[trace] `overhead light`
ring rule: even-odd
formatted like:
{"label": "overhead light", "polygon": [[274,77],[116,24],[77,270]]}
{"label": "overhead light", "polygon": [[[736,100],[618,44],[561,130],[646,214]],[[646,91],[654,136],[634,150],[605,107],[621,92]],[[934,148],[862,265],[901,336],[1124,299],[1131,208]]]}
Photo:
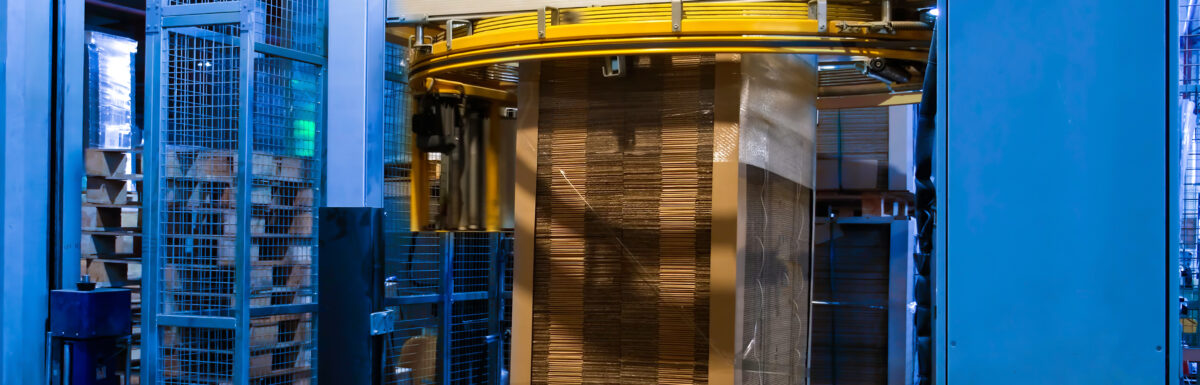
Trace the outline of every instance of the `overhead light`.
{"label": "overhead light", "polygon": [[936,8],[936,7],[929,10],[929,14],[935,17],[939,17],[940,16],[940,12],[939,8]]}

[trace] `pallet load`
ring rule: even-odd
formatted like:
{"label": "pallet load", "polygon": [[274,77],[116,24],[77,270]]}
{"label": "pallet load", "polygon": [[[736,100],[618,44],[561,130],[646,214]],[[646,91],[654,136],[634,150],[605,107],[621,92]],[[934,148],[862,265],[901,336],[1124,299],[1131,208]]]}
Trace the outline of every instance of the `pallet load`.
{"label": "pallet load", "polygon": [[518,145],[519,170],[537,170],[517,175],[517,287],[529,285],[533,291],[517,291],[514,301],[513,380],[528,374],[531,383],[721,384],[726,383],[805,383],[808,362],[810,273],[816,113],[816,69],[813,58],[800,55],[708,55],[649,55],[629,57],[620,77],[603,76],[603,58],[521,63],[520,112],[518,143],[536,143],[536,148]]}
{"label": "pallet load", "polygon": [[132,293],[133,341],[135,348],[133,354],[135,367],[139,364],[141,331],[142,221],[142,174],[141,149],[105,148],[87,148],[84,153],[84,168],[87,181],[81,209],[80,271],[100,287],[116,287],[130,289]]}
{"label": "pallet load", "polygon": [[[237,176],[238,156],[234,151],[178,148],[164,152],[165,164],[162,219],[167,253],[161,272],[159,285],[165,313],[229,315],[237,305],[239,216]],[[314,302],[313,271],[315,188],[312,181],[313,161],[305,158],[254,153],[251,159],[252,184],[248,187],[249,239],[248,266],[248,306],[253,308],[309,304]],[[312,313],[299,313],[250,318],[250,377],[273,384],[308,384],[312,376]],[[200,342],[177,328],[168,330],[174,337],[175,347]],[[193,373],[181,370],[163,372],[165,378],[191,378]],[[182,362],[191,361],[184,349],[166,356]]]}

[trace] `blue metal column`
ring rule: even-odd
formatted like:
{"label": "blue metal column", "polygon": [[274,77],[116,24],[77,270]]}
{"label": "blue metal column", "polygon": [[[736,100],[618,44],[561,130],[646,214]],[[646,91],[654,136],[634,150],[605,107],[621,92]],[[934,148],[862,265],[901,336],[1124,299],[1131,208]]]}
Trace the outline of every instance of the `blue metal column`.
{"label": "blue metal column", "polygon": [[1079,0],[1006,2],[942,0],[939,30],[939,103],[937,156],[938,212],[935,343],[939,360],[935,371],[939,384],[1176,384],[1178,364],[1177,264],[1178,242],[1178,123],[1176,118],[1175,3],[1160,0],[1111,3]]}
{"label": "blue metal column", "polygon": [[329,7],[328,94],[327,120],[331,123],[327,136],[327,205],[333,207],[383,207],[383,168],[384,162],[383,113],[386,27],[385,4],[384,0],[364,0],[342,3]]}
{"label": "blue metal column", "polygon": [[58,265],[57,289],[74,288],[74,284],[80,277],[81,206],[82,181],[84,176],[83,142],[84,124],[84,91],[87,86],[84,76],[86,67],[85,62],[84,0],[57,0],[58,7],[57,16],[56,88],[55,173],[56,195],[55,214],[57,218],[55,232],[55,253]]}
{"label": "blue metal column", "polygon": [[158,257],[160,231],[158,225],[162,201],[156,198],[160,194],[158,161],[162,139],[161,132],[165,126],[162,111],[165,100],[162,89],[163,81],[166,75],[163,56],[164,36],[162,29],[162,10],[160,1],[147,1],[145,45],[145,92],[143,130],[143,179],[144,197],[142,212],[143,226],[141,330],[141,366],[139,381],[145,384],[157,384],[159,380],[158,365],[160,341],[158,319],[160,300],[158,290],[160,286]]}
{"label": "blue metal column", "polygon": [[453,321],[453,302],[454,286],[453,275],[455,248],[455,232],[450,232],[440,233],[442,260],[440,268],[440,294],[441,298],[436,306],[439,318],[439,323],[437,339],[437,358],[438,379],[437,384],[449,384],[452,377],[451,364],[451,348]]}
{"label": "blue metal column", "polygon": [[251,195],[254,178],[253,170],[255,126],[256,122],[253,105],[256,79],[255,74],[255,47],[258,40],[255,25],[255,0],[241,0],[242,4],[239,37],[240,49],[239,72],[239,132],[237,136],[236,195],[236,208],[237,228],[235,266],[235,324],[233,362],[233,379],[235,385],[250,385],[251,333],[250,320],[252,231],[251,224],[252,218]]}
{"label": "blue metal column", "polygon": [[0,365],[0,384],[41,384],[45,382],[45,345],[49,282],[50,234],[51,195],[48,178],[53,174],[50,164],[52,109],[52,83],[53,9],[45,0],[8,0],[0,3],[3,14],[3,37],[0,41],[0,55],[3,59],[3,122],[0,131],[0,291],[0,351],[4,352]]}

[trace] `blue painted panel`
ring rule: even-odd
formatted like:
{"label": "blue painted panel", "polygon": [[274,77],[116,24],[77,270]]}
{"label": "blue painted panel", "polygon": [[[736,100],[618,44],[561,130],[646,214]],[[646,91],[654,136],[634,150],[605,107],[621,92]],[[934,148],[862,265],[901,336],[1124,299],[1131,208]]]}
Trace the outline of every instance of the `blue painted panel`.
{"label": "blue painted panel", "polygon": [[946,353],[938,371],[947,384],[1164,384],[1169,377],[1168,350],[1175,349],[1170,332],[1175,240],[1169,170],[1171,156],[1169,108],[1175,97],[1169,90],[1168,33],[1169,1],[1102,2],[1075,0],[966,1],[944,0],[944,113],[939,117],[944,165],[939,183],[941,246],[938,251],[946,269],[938,278],[946,303],[939,312],[945,327],[938,342]]}

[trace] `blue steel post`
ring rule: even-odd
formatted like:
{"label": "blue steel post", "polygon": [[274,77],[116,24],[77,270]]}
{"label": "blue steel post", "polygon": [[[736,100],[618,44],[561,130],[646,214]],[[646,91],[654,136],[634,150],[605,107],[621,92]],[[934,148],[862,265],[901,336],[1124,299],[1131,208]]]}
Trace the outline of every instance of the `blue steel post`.
{"label": "blue steel post", "polygon": [[488,356],[488,384],[496,385],[500,383],[500,372],[503,362],[501,329],[500,322],[502,314],[501,289],[504,266],[502,262],[501,233],[492,231],[488,236],[489,251],[488,272],[488,330],[486,339]]}
{"label": "blue steel post", "polygon": [[51,203],[48,176],[53,175],[50,165],[52,98],[52,71],[53,21],[52,8],[43,0],[10,0],[0,3],[3,14],[3,37],[0,41],[0,54],[4,58],[2,86],[3,92],[3,122],[0,126],[0,265],[0,318],[3,322],[0,337],[0,349],[6,356],[0,362],[0,384],[45,384],[44,356],[49,282],[47,267],[50,256],[49,221]]}
{"label": "blue steel post", "polygon": [[1179,258],[1181,226],[1181,196],[1183,165],[1181,161],[1182,153],[1182,139],[1180,102],[1180,72],[1176,69],[1180,64],[1180,53],[1179,8],[1167,0],[1166,42],[1167,62],[1166,103],[1168,107],[1167,123],[1168,133],[1168,149],[1167,176],[1168,196],[1167,203],[1168,233],[1170,237],[1165,248],[1167,269],[1164,273],[1167,284],[1166,306],[1168,310],[1167,325],[1167,375],[1168,381],[1180,382],[1182,367],[1181,359],[1182,355],[1180,313],[1174,310],[1178,305],[1177,299],[1180,295],[1181,276],[1176,270],[1180,265]]}
{"label": "blue steel post", "polygon": [[147,1],[145,48],[145,91],[143,165],[143,185],[145,199],[142,212],[144,224],[143,229],[142,277],[141,352],[140,382],[147,384],[158,384],[158,354],[159,332],[157,318],[160,300],[160,289],[158,251],[160,199],[159,179],[159,161],[162,132],[164,127],[161,112],[163,98],[161,85],[164,76],[162,48],[164,38],[161,27],[161,6],[158,1]]}
{"label": "blue steel post", "polygon": [[[938,162],[939,268],[938,349],[943,352],[938,384],[1177,384],[1178,305],[1173,301],[1178,274],[1177,173],[1178,128],[1174,76],[1178,63],[1172,60],[1177,41],[1172,32],[1174,0],[1123,2],[1117,8],[1083,0],[1007,2],[1002,7],[988,1],[943,0],[939,42],[939,73]],[[1148,28],[1114,28],[1134,21]]]}
{"label": "blue steel post", "polygon": [[236,252],[235,305],[236,328],[234,335],[234,369],[233,374],[234,384],[241,385],[249,384],[250,378],[250,290],[252,234],[251,221],[252,210],[251,204],[254,124],[253,113],[255,37],[254,26],[255,0],[242,0],[241,21],[239,28],[240,57],[239,62],[239,120],[237,161],[236,204],[237,230]]}
{"label": "blue steel post", "polygon": [[386,12],[384,0],[361,0],[350,2],[343,2],[328,8],[330,42],[328,54],[329,77],[328,86],[328,120],[338,123],[338,130],[327,136],[327,170],[337,170],[329,174],[326,191],[328,205],[332,207],[383,207],[383,163],[383,97],[385,64]]}
{"label": "blue steel post", "polygon": [[452,340],[451,336],[453,316],[453,266],[455,241],[453,232],[440,233],[442,260],[440,271],[440,299],[437,305],[439,320],[437,340],[438,347],[437,352],[438,384],[448,384],[451,378],[451,358],[450,349]]}
{"label": "blue steel post", "polygon": [[84,93],[86,87],[85,76],[84,0],[58,0],[57,29],[57,82],[55,148],[57,153],[56,166],[56,226],[55,249],[58,271],[56,287],[60,289],[73,288],[75,283],[80,277],[81,197],[83,173]]}
{"label": "blue steel post", "polygon": [[[944,107],[947,103],[947,71],[945,65],[947,36],[947,20],[952,12],[947,0],[938,0],[940,15],[935,23],[936,57],[943,58],[936,68],[936,106],[941,107],[936,109],[934,146],[932,159],[935,188],[938,198],[934,203],[935,223],[932,269],[930,275],[933,299],[933,307],[930,312],[932,331],[932,375],[934,384],[945,384],[947,379],[946,358],[946,295],[945,285],[948,280],[946,276],[946,211],[938,206],[944,205],[946,186],[946,113]],[[918,362],[919,367],[924,364]]]}

